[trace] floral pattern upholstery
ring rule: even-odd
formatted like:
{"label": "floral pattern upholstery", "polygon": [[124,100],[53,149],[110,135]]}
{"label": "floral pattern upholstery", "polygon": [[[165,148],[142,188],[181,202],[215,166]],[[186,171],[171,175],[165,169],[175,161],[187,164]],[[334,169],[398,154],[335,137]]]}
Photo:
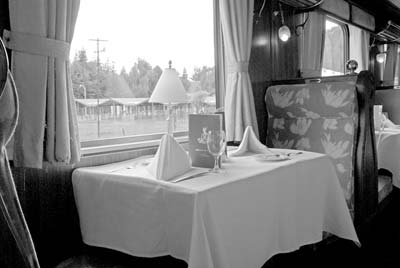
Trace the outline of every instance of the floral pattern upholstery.
{"label": "floral pattern upholstery", "polygon": [[271,147],[296,149],[317,152],[327,154],[331,159],[334,165],[350,211],[353,212],[354,206],[354,171],[353,164],[355,152],[355,136],[358,125],[358,109],[355,82],[334,82],[314,84],[279,85],[269,87],[266,94],[266,104],[268,115],[267,146]]}

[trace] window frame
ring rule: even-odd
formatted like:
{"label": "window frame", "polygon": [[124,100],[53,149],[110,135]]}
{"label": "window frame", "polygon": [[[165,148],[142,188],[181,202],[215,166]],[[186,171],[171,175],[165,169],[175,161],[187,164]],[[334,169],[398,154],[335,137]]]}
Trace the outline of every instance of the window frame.
{"label": "window frame", "polygon": [[[106,138],[102,138],[85,141],[80,141],[80,151],[81,157],[93,156],[98,155],[135,150],[158,146],[161,138],[165,133],[153,133],[149,134],[145,134],[129,136],[125,136]],[[214,32],[213,36],[214,52],[215,88],[216,109],[223,107],[224,93],[221,89],[224,89],[224,53],[222,37],[222,31],[220,22],[219,0],[212,0],[213,10],[213,28]],[[177,131],[172,134],[179,143],[188,143],[188,131]]]}
{"label": "window frame", "polygon": [[[109,138],[91,140],[85,141],[80,141],[81,147],[81,156],[91,156],[100,154],[120,152],[137,149],[142,149],[157,146],[162,136],[166,133],[154,133],[150,134],[146,134],[129,136],[125,136]],[[186,143],[188,140],[188,131],[180,131],[178,132],[174,132],[173,137],[180,143]]]}

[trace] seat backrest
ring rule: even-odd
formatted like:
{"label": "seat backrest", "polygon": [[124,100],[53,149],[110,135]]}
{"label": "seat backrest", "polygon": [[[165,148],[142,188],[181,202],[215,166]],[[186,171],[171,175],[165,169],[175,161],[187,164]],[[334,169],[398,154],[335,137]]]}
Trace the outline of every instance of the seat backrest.
{"label": "seat backrest", "polygon": [[364,70],[360,74],[334,77],[321,77],[309,80],[319,82],[310,84],[308,80],[301,79],[271,82],[272,86],[267,89],[266,96],[266,107],[268,115],[267,145],[271,147],[277,147],[307,150],[326,154],[330,157],[335,168],[347,202],[351,212],[354,212],[354,220],[356,227],[360,226],[377,212],[378,198],[377,167],[374,126],[372,114],[374,91],[374,80],[372,74]]}
{"label": "seat backrest", "polygon": [[336,169],[338,177],[350,210],[354,209],[353,195],[354,189],[355,134],[358,127],[358,107],[355,81],[346,81],[344,82],[332,82],[313,84],[279,85],[269,87],[266,94],[266,102],[268,114],[267,146],[281,148],[299,149],[327,154],[331,159]]}

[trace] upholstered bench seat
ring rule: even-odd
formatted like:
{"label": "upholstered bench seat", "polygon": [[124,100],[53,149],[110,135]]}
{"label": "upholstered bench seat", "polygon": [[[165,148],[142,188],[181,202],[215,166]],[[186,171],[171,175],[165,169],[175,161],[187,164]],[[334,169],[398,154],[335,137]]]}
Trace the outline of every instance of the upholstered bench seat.
{"label": "upholstered bench seat", "polygon": [[266,101],[268,114],[267,145],[271,147],[297,149],[325,153],[330,157],[334,165],[347,202],[350,210],[353,211],[354,165],[355,136],[358,129],[358,110],[357,93],[354,80],[344,82],[335,82],[312,84],[278,85],[269,87],[266,94]]}
{"label": "upholstered bench seat", "polygon": [[[310,151],[327,154],[330,158],[335,169],[351,214],[352,214],[357,228],[376,213],[378,205],[378,180],[375,144],[375,136],[372,113],[374,90],[374,84],[372,74],[363,70],[361,74],[335,77],[324,77],[309,80],[301,79],[272,82],[266,91],[265,100],[268,117],[266,143],[268,147],[295,149]],[[383,198],[390,189],[390,184],[386,178],[381,181],[381,194]],[[315,80],[319,83],[308,83]]]}

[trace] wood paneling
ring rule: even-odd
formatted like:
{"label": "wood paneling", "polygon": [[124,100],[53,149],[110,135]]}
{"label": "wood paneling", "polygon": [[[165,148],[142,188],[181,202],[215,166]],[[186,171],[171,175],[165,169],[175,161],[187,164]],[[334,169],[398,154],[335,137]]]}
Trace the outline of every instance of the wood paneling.
{"label": "wood paneling", "polygon": [[[79,250],[79,246],[81,243],[78,221],[72,189],[71,178],[72,168],[65,167],[63,168],[40,169],[20,168],[13,168],[13,174],[22,208],[32,236],[37,251],[38,257],[42,267],[53,267],[57,262],[70,256]],[[24,267],[20,262],[20,257],[17,249],[7,227],[2,219],[0,224],[2,233],[6,233],[9,243],[3,248],[5,267]]]}
{"label": "wood paneling", "polygon": [[267,120],[267,116],[264,99],[266,88],[271,80],[280,80],[296,78],[299,70],[298,51],[298,37],[294,33],[294,27],[299,24],[297,18],[293,15],[293,11],[289,10],[283,10],[285,23],[290,27],[292,34],[291,38],[286,42],[282,42],[278,37],[278,30],[281,25],[281,15],[275,16],[273,12],[279,10],[276,0],[271,1],[267,1],[260,18],[258,15],[264,0],[255,0],[255,11],[253,29],[253,37],[249,68],[249,72],[252,84],[256,111],[261,141],[265,143],[266,138]]}

